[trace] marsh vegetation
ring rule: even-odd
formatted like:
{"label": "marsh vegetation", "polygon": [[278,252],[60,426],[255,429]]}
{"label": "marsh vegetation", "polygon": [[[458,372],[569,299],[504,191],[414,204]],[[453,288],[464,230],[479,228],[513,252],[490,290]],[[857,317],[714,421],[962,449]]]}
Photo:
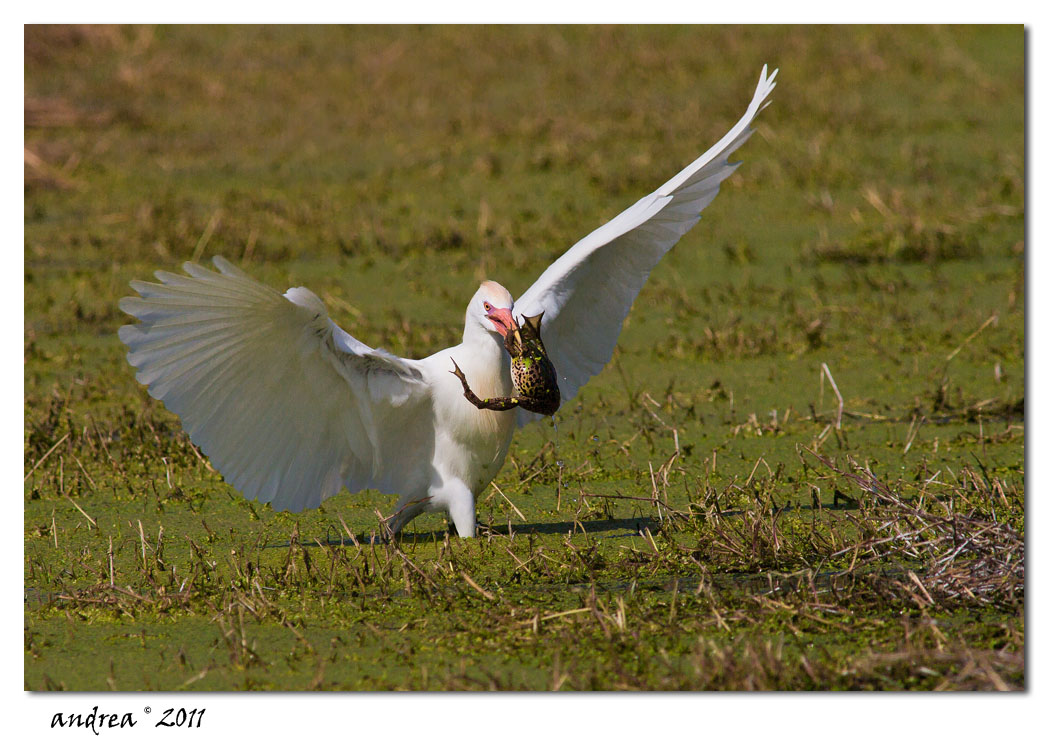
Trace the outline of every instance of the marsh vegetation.
{"label": "marsh vegetation", "polygon": [[[24,382],[25,688],[34,690],[387,689],[1020,689],[1024,688],[1025,508],[1024,441],[1024,32],[1019,28],[26,28],[26,113]],[[519,431],[502,472],[477,506],[485,531],[475,540],[452,539],[442,516],[421,516],[395,544],[374,537],[393,501],[376,493],[343,494],[304,514],[279,513],[241,498],[191,445],[176,419],[137,384],[116,335],[129,280],[220,253],[271,286],[307,285],[322,297],[335,321],[365,343],[418,358],[459,340],[466,301],[485,276],[519,294],[564,249],[692,161],[739,117],[764,62],[781,69],[773,101],[738,157],[745,161],[697,225],[655,270],[625,324],[614,361],[555,417]]]}

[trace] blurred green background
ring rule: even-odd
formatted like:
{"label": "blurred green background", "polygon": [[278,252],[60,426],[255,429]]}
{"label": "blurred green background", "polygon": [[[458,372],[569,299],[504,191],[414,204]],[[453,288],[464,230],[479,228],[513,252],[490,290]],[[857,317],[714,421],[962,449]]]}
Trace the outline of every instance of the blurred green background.
{"label": "blurred green background", "polygon": [[[299,518],[246,504],[200,459],[172,417],[137,385],[116,334],[129,281],[220,253],[276,288],[305,284],[322,297],[339,325],[370,345],[418,358],[460,340],[465,304],[482,278],[497,279],[518,296],[563,250],[671,177],[727,131],[748,104],[763,63],[780,70],[772,100],[736,157],[745,161],[695,227],[655,270],[625,324],[615,361],[558,414],[559,429],[537,423],[518,434],[495,493],[480,501],[479,518],[498,527],[541,525],[533,532],[558,551],[572,518],[632,530],[654,510],[633,500],[589,499],[579,494],[651,496],[651,475],[679,445],[670,505],[686,506],[703,487],[732,490],[726,505],[748,505],[730,488],[764,470],[775,502],[799,505],[839,487],[810,478],[796,445],[851,455],[893,480],[918,481],[945,469],[945,481],[979,464],[1024,504],[1024,31],[1022,27],[63,27],[25,27],[25,371],[26,687],[92,688],[181,687],[479,687],[481,678],[440,648],[430,675],[342,663],[314,685],[315,672],[277,675],[273,654],[255,662],[231,646],[231,665],[216,663],[216,625],[227,587],[254,582],[227,551],[266,562],[290,553],[266,549],[277,541],[344,536],[335,513],[359,536],[373,529],[392,501],[376,494],[343,495]],[[288,619],[260,617],[261,642],[288,652],[289,622],[317,649],[376,617],[365,604],[355,617],[319,611],[317,602]],[[192,655],[189,666],[156,675],[129,651],[100,673],[92,649],[139,632],[160,653]],[[516,565],[491,545],[462,550],[464,568],[492,591],[515,587]],[[730,677],[667,682],[685,667],[625,678],[624,687],[745,687]],[[185,603],[163,601],[197,560],[214,562],[217,574]],[[566,687],[610,687],[602,658],[582,658]],[[503,687],[548,687],[555,652],[543,647],[537,664]],[[845,401],[844,427],[833,433],[834,395],[819,373],[826,362]],[[92,602],[85,593],[112,583],[162,599],[149,606],[111,591]],[[615,561],[623,544],[594,528],[581,535]],[[419,536],[446,531],[441,516],[415,521]],[[1023,614],[1013,609],[994,617],[1023,627]],[[756,573],[785,562],[733,566]],[[438,638],[425,627],[414,645]],[[676,576],[668,561],[654,571]]]}

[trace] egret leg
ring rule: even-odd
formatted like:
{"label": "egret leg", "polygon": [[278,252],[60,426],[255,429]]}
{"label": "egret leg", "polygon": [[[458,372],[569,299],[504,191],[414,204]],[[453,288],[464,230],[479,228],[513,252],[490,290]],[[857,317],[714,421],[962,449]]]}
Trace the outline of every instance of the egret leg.
{"label": "egret leg", "polygon": [[400,499],[400,506],[396,511],[388,520],[389,527],[393,536],[399,533],[402,528],[414,518],[424,512],[428,504],[432,500],[431,496],[425,496],[423,497],[407,500]]}
{"label": "egret leg", "polygon": [[460,537],[470,538],[475,536],[476,528],[475,503],[473,494],[464,484],[459,481],[445,490],[448,503],[448,513]]}

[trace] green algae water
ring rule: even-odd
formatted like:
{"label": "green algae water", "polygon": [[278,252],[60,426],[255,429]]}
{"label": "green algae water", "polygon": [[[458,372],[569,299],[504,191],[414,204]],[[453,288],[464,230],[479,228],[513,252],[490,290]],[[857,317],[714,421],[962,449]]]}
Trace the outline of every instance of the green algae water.
{"label": "green algae water", "polygon": [[[170,27],[105,30],[26,27],[24,258],[24,687],[28,690],[1022,690],[1025,684],[1024,33],[1020,27],[507,27]],[[488,277],[520,294],[565,249],[696,159],[741,115],[763,61],[782,71],[734,174],[694,228],[654,270],[623,326],[615,360],[560,410],[559,428],[536,423],[517,431],[505,465],[476,510],[485,531],[475,540],[452,538],[442,515],[420,516],[395,543],[381,537],[395,499],[368,490],[293,516],[241,498],[187,439],[178,420],[137,385],[116,334],[129,281],[219,253],[277,290],[305,284],[322,298],[334,320],[358,339],[402,356],[422,357],[460,340],[466,298]],[[825,364],[838,391],[816,383]]]}

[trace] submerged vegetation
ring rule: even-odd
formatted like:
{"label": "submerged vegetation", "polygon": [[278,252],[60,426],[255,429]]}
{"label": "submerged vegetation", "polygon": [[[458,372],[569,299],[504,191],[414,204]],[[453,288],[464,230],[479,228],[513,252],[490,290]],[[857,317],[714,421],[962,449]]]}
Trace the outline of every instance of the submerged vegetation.
{"label": "submerged vegetation", "polygon": [[[25,688],[33,690],[157,690],[1024,689],[1024,32],[1019,28],[30,28],[26,32],[25,326]],[[485,531],[474,541],[452,537],[442,516],[422,516],[393,544],[378,537],[393,500],[369,490],[294,516],[246,500],[223,482],[169,413],[137,384],[116,335],[129,280],[221,253],[273,287],[310,286],[342,327],[369,344],[418,358],[460,339],[465,303],[482,277],[495,277],[518,295],[566,247],[658,185],[710,145],[742,112],[763,62],[781,68],[778,85],[736,172],[696,227],[655,270],[628,318],[613,362],[554,417],[519,431],[503,470],[476,507]]]}

